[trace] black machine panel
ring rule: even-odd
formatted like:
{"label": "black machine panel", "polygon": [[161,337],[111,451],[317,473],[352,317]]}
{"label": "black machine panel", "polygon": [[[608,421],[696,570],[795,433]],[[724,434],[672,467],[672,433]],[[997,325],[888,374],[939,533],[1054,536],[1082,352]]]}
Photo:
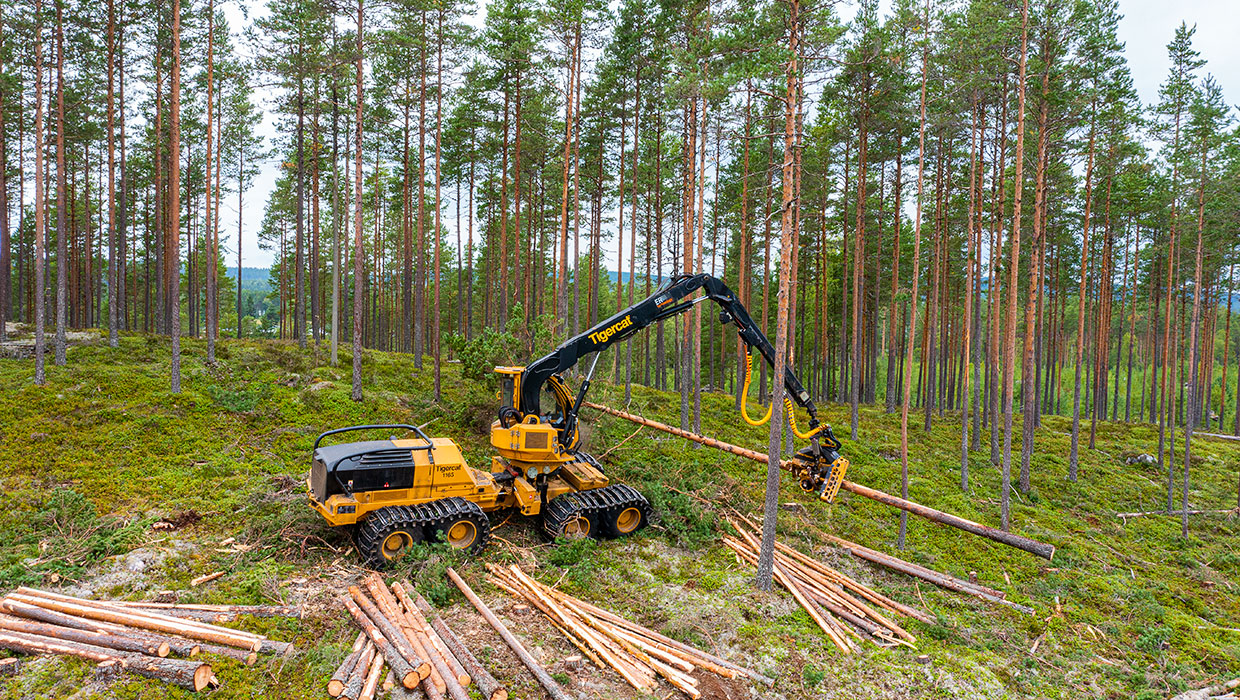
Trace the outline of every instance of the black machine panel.
{"label": "black machine panel", "polygon": [[390,440],[348,443],[321,447],[315,450],[311,474],[311,486],[316,500],[322,502],[332,495],[386,489],[410,488],[413,484],[415,466],[409,448],[397,448]]}

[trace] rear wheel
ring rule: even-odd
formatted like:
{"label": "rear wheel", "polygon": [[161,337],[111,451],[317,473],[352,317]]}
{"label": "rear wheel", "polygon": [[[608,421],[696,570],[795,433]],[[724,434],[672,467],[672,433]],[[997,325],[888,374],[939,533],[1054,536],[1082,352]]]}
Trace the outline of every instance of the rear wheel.
{"label": "rear wheel", "polygon": [[577,493],[569,493],[554,499],[545,506],[542,515],[542,526],[544,537],[553,541],[559,538],[580,539],[598,536],[599,532],[597,514],[591,511],[590,504]]}
{"label": "rear wheel", "polygon": [[619,484],[607,487],[607,499],[611,504],[600,516],[604,536],[611,538],[629,536],[644,528],[649,522],[652,511],[650,504],[642,494],[628,485]]}
{"label": "rear wheel", "polygon": [[415,545],[423,541],[423,524],[414,508],[395,506],[380,509],[371,513],[358,527],[355,540],[359,552],[366,563],[374,568],[384,568],[404,555]]}

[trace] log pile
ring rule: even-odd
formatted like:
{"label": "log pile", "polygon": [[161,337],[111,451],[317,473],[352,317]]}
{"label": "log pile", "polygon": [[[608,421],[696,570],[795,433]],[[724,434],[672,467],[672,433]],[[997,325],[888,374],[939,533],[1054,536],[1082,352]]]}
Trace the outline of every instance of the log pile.
{"label": "log pile", "polygon": [[474,657],[424,599],[407,582],[396,582],[389,588],[376,573],[363,578],[361,586],[352,586],[341,602],[361,629],[348,655],[330,678],[327,688],[329,696],[351,700],[373,700],[380,690],[390,690],[392,698],[416,698],[428,700],[469,700],[469,686],[474,685],[486,700],[507,700],[508,693]]}
{"label": "log pile", "polygon": [[[774,570],[775,580],[790,593],[816,624],[843,653],[850,654],[858,649],[858,642],[869,641],[881,646],[903,645],[913,647],[917,639],[893,620],[896,616],[912,618],[930,624],[935,621],[926,612],[893,600],[787,545],[776,543]],[[739,515],[727,519],[741,537],[724,536],[724,543],[735,552],[740,560],[756,567],[760,551],[758,528],[744,516]]]}
{"label": "log pile", "polygon": [[[286,653],[292,646],[245,631],[219,626],[206,621],[167,614],[170,609],[158,604],[92,600],[28,588],[19,588],[0,599],[0,648],[20,653],[74,656],[94,661],[103,669],[117,669],[156,679],[197,692],[219,684],[210,665],[197,658],[202,653],[228,656],[248,665],[254,665],[258,653]],[[218,609],[206,612],[249,614],[251,606],[212,606]]]}
{"label": "log pile", "polygon": [[728,679],[751,679],[769,686],[775,683],[773,679],[672,639],[537,581],[526,574],[516,565],[504,567],[488,563],[489,582],[540,610],[595,666],[613,669],[630,685],[641,692],[655,693],[660,678],[689,697],[696,699],[702,696],[695,673],[707,671]]}

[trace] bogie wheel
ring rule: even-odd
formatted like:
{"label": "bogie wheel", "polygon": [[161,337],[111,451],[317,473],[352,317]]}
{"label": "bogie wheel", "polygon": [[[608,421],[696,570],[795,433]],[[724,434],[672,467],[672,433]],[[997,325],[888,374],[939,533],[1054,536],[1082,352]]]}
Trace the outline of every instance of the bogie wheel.
{"label": "bogie wheel", "polygon": [[574,539],[583,539],[589,537],[599,537],[600,531],[597,514],[591,511],[587,503],[577,494],[569,493],[552,500],[545,508],[542,514],[542,526],[544,537],[551,541],[561,538]]}
{"label": "bogie wheel", "polygon": [[611,538],[629,536],[644,528],[649,522],[653,510],[646,498],[634,489],[626,485],[615,485],[609,488],[618,503],[600,515],[604,536]]}
{"label": "bogie wheel", "polygon": [[376,568],[385,568],[405,554],[416,544],[422,542],[423,536],[422,522],[411,509],[404,507],[386,507],[373,512],[358,526],[355,538],[356,545],[364,561],[369,565]]}
{"label": "bogie wheel", "polygon": [[455,549],[464,550],[471,554],[475,554],[482,550],[489,538],[490,520],[477,504],[454,497],[441,502],[434,502],[426,506],[433,508],[437,507],[445,512],[432,524],[427,527],[427,534],[437,541],[444,542]]}

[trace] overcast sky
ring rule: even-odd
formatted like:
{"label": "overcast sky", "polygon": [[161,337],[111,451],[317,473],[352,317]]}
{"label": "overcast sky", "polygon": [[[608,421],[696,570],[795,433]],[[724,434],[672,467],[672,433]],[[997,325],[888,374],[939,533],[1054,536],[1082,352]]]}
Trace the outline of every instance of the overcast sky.
{"label": "overcast sky", "polygon": [[[1194,46],[1206,62],[1203,73],[1214,74],[1229,105],[1240,106],[1240,0],[1120,0],[1120,10],[1124,16],[1119,26],[1119,39],[1125,43],[1125,53],[1140,97],[1147,106],[1157,100],[1159,86],[1170,70],[1166,47],[1181,21],[1196,26]],[[246,266],[268,267],[274,258],[273,252],[259,250],[255,234],[261,223],[263,207],[278,175],[273,161],[265,165],[263,172],[246,194],[243,252]],[[230,23],[235,31],[244,25],[240,11],[231,9]],[[276,133],[273,117],[269,114],[262,127],[263,133],[270,136]],[[262,13],[262,0],[241,0],[257,13]],[[847,20],[855,11],[845,5],[840,9]],[[455,225],[455,219],[449,216],[445,223],[449,227]],[[235,252],[235,241],[229,241],[227,247]],[[226,222],[230,213],[226,212],[221,215]],[[231,215],[235,217],[236,211],[233,203]],[[264,110],[269,110],[271,105],[263,104]]]}

